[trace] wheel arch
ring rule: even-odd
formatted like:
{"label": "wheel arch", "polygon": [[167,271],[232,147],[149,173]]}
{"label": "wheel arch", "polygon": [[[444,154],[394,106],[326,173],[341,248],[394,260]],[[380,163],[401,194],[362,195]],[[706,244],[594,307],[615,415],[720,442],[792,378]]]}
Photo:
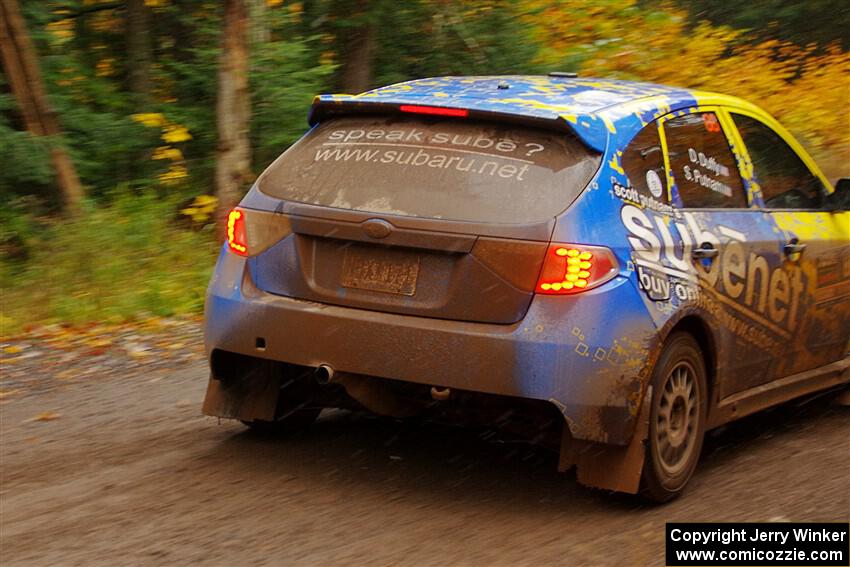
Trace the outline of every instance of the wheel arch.
{"label": "wheel arch", "polygon": [[718,365],[718,347],[717,338],[705,319],[698,313],[690,312],[680,317],[667,328],[662,340],[663,345],[674,332],[687,332],[694,338],[702,350],[706,373],[706,383],[708,390],[708,417],[710,422],[712,409],[716,403],[715,393],[720,391],[717,383],[719,378]]}
{"label": "wheel arch", "polygon": [[568,428],[564,429],[560,455],[559,470],[565,470],[576,465],[578,482],[587,486],[635,494],[639,491],[645,460],[651,408],[650,384],[653,368],[658,361],[664,346],[671,335],[677,332],[686,332],[692,336],[701,348],[706,367],[708,395],[708,413],[706,417],[706,429],[710,428],[714,392],[719,391],[715,386],[718,374],[717,338],[704,317],[698,311],[682,311],[675,319],[671,319],[653,338],[644,370],[647,382],[636,415],[634,432],[628,445],[620,446],[575,439],[571,436]]}

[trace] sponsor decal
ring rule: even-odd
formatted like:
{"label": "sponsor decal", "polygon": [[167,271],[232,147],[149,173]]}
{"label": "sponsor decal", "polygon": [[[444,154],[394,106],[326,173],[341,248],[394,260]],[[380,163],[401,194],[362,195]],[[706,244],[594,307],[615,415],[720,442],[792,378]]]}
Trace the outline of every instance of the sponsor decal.
{"label": "sponsor decal", "polygon": [[661,198],[663,191],[663,185],[660,177],[658,173],[654,170],[648,170],[646,173],[646,182],[649,189],[653,197],[657,198]]}
{"label": "sponsor decal", "polygon": [[641,193],[636,188],[631,185],[625,186],[620,183],[616,178],[612,177],[611,182],[613,188],[613,192],[616,197],[626,202],[637,206],[643,209],[647,209],[667,215],[680,216],[679,210],[668,204],[652,196]]}
{"label": "sponsor decal", "polygon": [[435,168],[526,181],[525,176],[531,166],[547,163],[547,167],[555,167],[547,162],[548,146],[537,142],[525,142],[498,136],[492,137],[482,133],[477,135],[444,131],[428,132],[419,128],[412,127],[395,129],[369,128],[338,129],[330,132],[315,154],[315,162],[359,162]]}
{"label": "sponsor decal", "polygon": [[[627,231],[640,286],[652,300],[664,301],[675,297],[680,302],[701,302],[703,293],[710,293],[714,300],[742,314],[782,337],[788,337],[797,323],[799,313],[807,292],[805,280],[800,267],[771,266],[767,258],[748,245],[747,235],[733,228],[717,224],[711,231],[701,227],[694,213],[684,212],[679,219],[641,209],[626,203],[621,210],[621,219]],[[706,243],[719,250],[719,255],[711,260],[694,261],[691,254],[694,248]]]}
{"label": "sponsor decal", "polygon": [[699,296],[699,288],[687,280],[669,276],[666,274],[641,265],[637,265],[636,270],[640,287],[645,291],[650,298],[655,301],[665,301],[670,299],[673,295],[681,302],[689,302],[696,301]]}
{"label": "sponsor decal", "polygon": [[815,300],[819,307],[825,307],[838,303],[842,303],[850,299],[850,248],[841,252],[817,257],[814,263],[817,271],[816,288],[814,292]]}

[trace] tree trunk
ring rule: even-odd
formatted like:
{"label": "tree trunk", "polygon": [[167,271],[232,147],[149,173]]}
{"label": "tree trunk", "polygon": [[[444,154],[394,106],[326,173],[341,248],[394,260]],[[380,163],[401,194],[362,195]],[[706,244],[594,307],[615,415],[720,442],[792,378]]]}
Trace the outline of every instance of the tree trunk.
{"label": "tree trunk", "polygon": [[[0,0],[0,54],[11,90],[18,103],[26,130],[37,136],[57,136],[62,134],[57,118],[46,97],[36,52],[28,34],[17,0]],[[71,159],[58,142],[52,142],[51,147],[51,161],[59,188],[66,208],[73,212],[77,210],[83,197],[83,190]]]}
{"label": "tree trunk", "polygon": [[341,33],[341,43],[343,51],[341,57],[340,85],[342,92],[354,94],[368,90],[371,86],[372,76],[372,64],[376,41],[375,27],[370,18],[369,5],[369,0],[358,0],[351,5],[347,1],[343,4],[347,9],[353,11],[352,18],[358,22],[356,25],[346,26]]}
{"label": "tree trunk", "polygon": [[267,0],[250,0],[250,12],[249,16],[251,21],[251,42],[252,46],[261,46],[270,41],[270,30],[267,15],[268,8],[267,5]]}
{"label": "tree trunk", "polygon": [[250,102],[248,84],[248,16],[245,0],[226,0],[224,29],[222,47],[219,60],[217,105],[216,109],[218,136],[216,171],[216,192],[221,210],[225,211],[236,204],[241,196],[244,184],[251,181],[249,128],[250,120]]}
{"label": "tree trunk", "polygon": [[144,0],[126,0],[126,17],[128,81],[128,85],[136,100],[138,111],[144,111],[150,99],[151,86],[150,79],[150,67],[152,59],[152,53],[150,37],[149,12]]}

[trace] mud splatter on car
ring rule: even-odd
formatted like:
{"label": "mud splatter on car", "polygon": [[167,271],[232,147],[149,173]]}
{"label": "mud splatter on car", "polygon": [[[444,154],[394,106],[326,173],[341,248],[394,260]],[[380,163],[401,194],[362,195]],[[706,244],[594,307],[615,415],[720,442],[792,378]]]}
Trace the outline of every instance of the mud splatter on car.
{"label": "mud splatter on car", "polygon": [[393,415],[436,414],[501,422],[520,415],[528,431],[554,430],[554,438],[532,434],[562,450],[561,467],[578,466],[578,480],[591,486],[642,493],[660,502],[679,495],[696,467],[705,430],[785,400],[850,381],[850,219],[842,195],[786,130],[758,107],[730,96],[643,83],[567,77],[502,76],[421,79],[356,95],[321,95],[313,101],[309,132],[272,164],[228,218],[227,237],[206,301],[206,341],[212,373],[204,411],[211,415],[241,419],[252,426],[290,431],[306,427],[324,407],[360,407]]}

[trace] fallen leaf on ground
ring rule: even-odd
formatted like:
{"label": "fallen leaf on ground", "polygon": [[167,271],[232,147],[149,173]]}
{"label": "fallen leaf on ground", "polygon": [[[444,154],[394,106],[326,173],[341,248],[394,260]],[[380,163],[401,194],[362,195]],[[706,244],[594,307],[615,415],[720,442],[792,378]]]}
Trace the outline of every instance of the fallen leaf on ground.
{"label": "fallen leaf on ground", "polygon": [[50,421],[60,418],[60,414],[52,412],[42,412],[34,417],[31,421],[39,421],[43,422]]}
{"label": "fallen leaf on ground", "polygon": [[129,343],[125,347],[126,352],[131,356],[135,358],[141,358],[153,355],[152,354],[149,347],[145,345],[141,345],[133,343]]}

